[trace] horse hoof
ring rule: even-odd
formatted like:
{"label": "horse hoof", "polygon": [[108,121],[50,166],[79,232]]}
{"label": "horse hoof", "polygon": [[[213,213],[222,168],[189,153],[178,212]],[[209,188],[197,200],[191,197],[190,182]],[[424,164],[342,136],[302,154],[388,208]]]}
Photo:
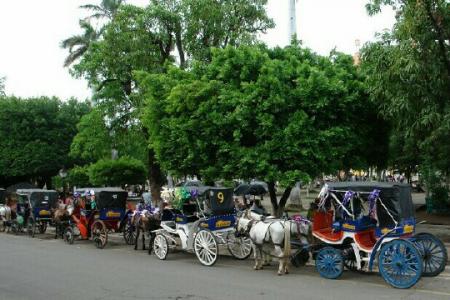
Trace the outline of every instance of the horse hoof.
{"label": "horse hoof", "polygon": [[282,272],[278,272],[277,275],[280,276],[284,274]]}

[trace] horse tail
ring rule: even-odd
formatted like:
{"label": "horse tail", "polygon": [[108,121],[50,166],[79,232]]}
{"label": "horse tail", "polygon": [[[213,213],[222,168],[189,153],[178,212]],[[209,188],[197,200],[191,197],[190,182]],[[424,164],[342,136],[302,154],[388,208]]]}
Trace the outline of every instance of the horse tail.
{"label": "horse tail", "polygon": [[291,233],[290,222],[288,221],[286,222],[284,222],[284,244],[284,249],[283,254],[284,258],[286,258],[290,256],[291,250],[291,242],[290,244]]}

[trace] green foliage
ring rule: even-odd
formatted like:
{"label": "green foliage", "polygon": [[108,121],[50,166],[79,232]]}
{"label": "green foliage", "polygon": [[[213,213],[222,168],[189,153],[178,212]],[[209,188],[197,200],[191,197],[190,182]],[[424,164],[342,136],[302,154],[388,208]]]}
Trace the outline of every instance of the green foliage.
{"label": "green foliage", "polygon": [[273,183],[277,181],[288,187],[301,180],[306,181],[322,173],[335,171],[346,158],[368,162],[370,157],[365,157],[372,149],[359,149],[370,141],[375,146],[377,141],[369,135],[372,124],[360,126],[360,120],[376,120],[376,114],[366,97],[363,83],[349,56],[333,52],[330,58],[320,56],[295,44],[289,47],[270,49],[261,46],[218,49],[214,50],[210,65],[195,64],[191,72],[170,68],[167,74],[152,74],[138,73],[139,83],[148,100],[145,120],[157,158],[164,168],[179,176],[196,175],[208,180],[241,178],[245,179],[256,178]]}
{"label": "green foliage", "polygon": [[90,180],[89,179],[89,175],[88,170],[89,172],[89,167],[87,166],[75,166],[75,167],[71,169],[68,173],[67,180],[71,186],[83,187],[90,186],[91,186]]}
{"label": "green foliage", "polygon": [[126,184],[142,184],[145,180],[146,169],[142,161],[129,157],[124,156],[116,160],[102,159],[88,167],[89,181],[95,185],[118,186],[122,186]]}
{"label": "green foliage", "polygon": [[443,187],[437,187],[432,190],[432,199],[433,203],[436,208],[447,208],[449,201],[449,192],[447,188]]}
{"label": "green foliage", "polygon": [[81,103],[72,99],[66,102],[62,102],[55,98],[48,98],[44,97],[38,98],[22,99],[14,97],[6,97],[0,100],[0,177],[13,180],[13,178],[45,180],[50,184],[50,178],[54,175],[64,166],[68,167],[73,163],[68,154],[71,141],[76,132],[76,125],[82,116],[90,110],[88,103]]}
{"label": "green foliage", "polygon": [[[392,31],[382,34],[379,41],[365,46],[362,55],[362,66],[367,75],[367,83],[371,97],[380,107],[384,117],[390,120],[395,128],[393,141],[398,141],[397,145],[404,143],[403,147],[390,155],[395,164],[412,163],[431,163],[433,168],[441,170],[443,174],[449,176],[450,172],[450,159],[448,153],[450,149],[450,46],[448,42],[450,35],[450,4],[444,0],[403,1],[397,0],[373,0],[368,5],[369,13],[377,13],[383,5],[389,5],[395,9],[397,14],[397,21]],[[402,153],[398,160],[397,155]]]}
{"label": "green foliage", "polygon": [[70,155],[75,158],[80,158],[85,161],[94,162],[102,158],[110,157],[111,154],[112,144],[111,138],[107,127],[106,127],[102,113],[97,109],[93,109],[91,112],[83,116],[77,126],[78,132],[73,139],[70,150]]}

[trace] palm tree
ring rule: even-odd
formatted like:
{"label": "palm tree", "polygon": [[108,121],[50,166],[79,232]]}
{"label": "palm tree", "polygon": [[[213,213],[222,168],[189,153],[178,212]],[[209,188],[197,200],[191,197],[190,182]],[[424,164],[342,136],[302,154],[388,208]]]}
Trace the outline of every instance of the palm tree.
{"label": "palm tree", "polygon": [[82,56],[88,49],[91,42],[95,41],[99,38],[100,34],[95,29],[88,21],[84,20],[79,21],[80,26],[84,31],[84,33],[80,35],[76,35],[66,39],[61,43],[61,47],[65,49],[68,48],[69,50],[69,54],[65,60],[64,67],[67,67]]}
{"label": "palm tree", "polygon": [[81,8],[93,11],[93,15],[90,16],[85,19],[93,19],[91,18],[99,19],[106,18],[110,20],[112,20],[121,5],[125,3],[125,0],[102,0],[100,4],[100,5],[89,4],[80,6],[80,8]]}

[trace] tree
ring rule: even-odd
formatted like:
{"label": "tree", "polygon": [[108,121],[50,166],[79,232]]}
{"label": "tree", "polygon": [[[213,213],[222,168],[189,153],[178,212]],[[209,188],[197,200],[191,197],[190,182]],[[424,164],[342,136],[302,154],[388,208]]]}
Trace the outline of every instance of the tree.
{"label": "tree", "polygon": [[96,30],[89,22],[84,20],[80,20],[79,23],[84,32],[82,35],[76,35],[66,39],[61,43],[61,47],[69,50],[69,54],[64,62],[64,67],[68,67],[84,55],[84,54],[88,49],[90,44],[98,39],[100,35]]}
{"label": "tree", "polygon": [[[416,149],[409,149],[411,154],[408,160],[420,159],[420,163],[431,163],[435,169],[442,171],[446,176],[450,185],[450,160],[447,152],[450,147],[450,88],[450,4],[444,0],[425,0],[411,1],[389,0],[372,0],[367,7],[370,14],[379,12],[383,5],[389,5],[395,9],[397,14],[396,23],[391,32],[386,32],[379,37],[379,41],[366,45],[362,52],[362,67],[367,75],[367,81],[371,97],[379,106],[384,117],[392,122],[397,137],[392,137],[392,141],[406,141],[405,145],[414,145]],[[413,156],[419,152],[420,156]]]}
{"label": "tree", "polygon": [[[251,2],[233,1],[237,5],[245,9],[236,10],[238,21],[234,27],[223,27],[218,23],[205,23],[202,30],[216,33],[217,37],[203,40],[200,50],[190,46],[190,39],[198,38],[202,33],[195,35],[193,30],[188,36],[191,19],[186,17],[184,8],[198,9],[202,8],[202,21],[218,16],[209,15],[207,6],[212,2],[197,3],[192,1],[170,1],[154,0],[144,9],[129,5],[121,5],[112,19],[104,28],[101,39],[91,45],[78,64],[73,67],[73,75],[80,77],[84,77],[95,90],[94,99],[97,105],[104,113],[105,117],[111,121],[111,130],[120,131],[132,124],[140,127],[145,138],[149,138],[146,128],[141,125],[140,118],[144,102],[138,91],[138,84],[133,75],[135,71],[144,71],[154,74],[165,73],[167,64],[174,64],[175,59],[172,55],[175,46],[178,51],[182,68],[187,65],[186,60],[197,55],[197,50],[203,52],[213,46],[224,46],[223,39],[227,39],[227,35],[233,35],[232,40],[242,42],[245,37],[256,36],[260,28],[267,28],[270,24],[266,15],[261,10],[265,1],[260,0]],[[155,158],[153,149],[149,148],[147,154],[148,169],[152,195],[155,200],[159,200],[161,186],[164,182],[163,172]],[[222,8],[219,12],[224,15],[225,2],[219,2]],[[221,21],[227,18],[220,16]],[[251,14],[253,8],[256,15]],[[254,23],[253,28],[249,23]]]}
{"label": "tree", "polygon": [[0,178],[9,183],[21,180],[30,180],[37,181],[41,187],[47,183],[47,187],[51,188],[51,177],[57,174],[62,167],[70,167],[72,161],[68,155],[71,141],[76,132],[76,125],[81,117],[89,110],[89,105],[72,99],[66,102],[62,102],[55,98],[48,98],[44,97],[38,98],[22,99],[14,97],[6,97],[0,100],[0,157]]}
{"label": "tree", "polygon": [[[139,73],[140,87],[144,90],[149,103],[145,116],[145,124],[149,129],[151,145],[156,151],[157,158],[164,168],[177,175],[197,175],[208,181],[239,178],[246,179],[256,178],[267,181],[274,214],[281,215],[293,185],[300,180],[306,181],[324,172],[331,172],[349,152],[359,145],[351,142],[361,139],[371,139],[364,130],[358,130],[358,120],[377,113],[373,111],[359,111],[366,101],[363,82],[359,77],[350,57],[336,52],[330,57],[322,57],[294,43],[291,47],[268,49],[262,46],[214,49],[210,65],[194,64],[192,71],[187,72],[172,68],[168,73],[159,75]],[[276,182],[280,182],[286,189],[279,201],[275,192]],[[365,152],[359,150],[359,156],[364,158]]]}
{"label": "tree", "polygon": [[93,13],[92,15],[87,18],[88,19],[102,19],[106,18],[107,19],[112,20],[118,11],[121,5],[125,3],[125,0],[102,0],[100,4],[100,5],[89,4],[80,6],[80,8],[86,9],[92,11]]}
{"label": "tree", "polygon": [[144,164],[139,160],[124,156],[116,160],[104,159],[98,161],[89,167],[88,172],[90,182],[95,185],[118,186],[123,186],[126,184],[143,184],[146,172]]}

